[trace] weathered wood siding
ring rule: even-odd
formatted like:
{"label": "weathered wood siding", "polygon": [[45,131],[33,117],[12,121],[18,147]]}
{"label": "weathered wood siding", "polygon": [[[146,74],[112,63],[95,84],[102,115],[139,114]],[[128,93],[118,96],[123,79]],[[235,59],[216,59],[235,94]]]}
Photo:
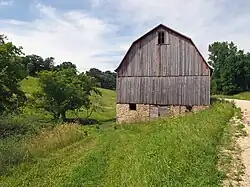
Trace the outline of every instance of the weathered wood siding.
{"label": "weathered wood siding", "polygon": [[132,103],[147,104],[170,105],[210,105],[210,76],[182,76],[180,77],[121,77],[117,79],[117,103]]}
{"label": "weathered wood siding", "polygon": [[[170,105],[210,105],[210,70],[191,41],[179,35],[164,28],[160,28],[157,30],[149,34],[142,39],[134,43],[123,60],[123,61],[117,72],[117,103],[136,103],[147,104]],[[158,45],[158,31],[165,31],[165,45]]]}
{"label": "weathered wood siding", "polygon": [[[200,75],[209,75],[210,71],[200,55],[194,46],[190,41],[167,30],[160,29],[147,36],[142,40],[134,44],[128,53],[123,60],[122,65],[118,71],[118,76],[177,76]],[[165,45],[158,45],[158,31],[164,31],[165,33]]]}

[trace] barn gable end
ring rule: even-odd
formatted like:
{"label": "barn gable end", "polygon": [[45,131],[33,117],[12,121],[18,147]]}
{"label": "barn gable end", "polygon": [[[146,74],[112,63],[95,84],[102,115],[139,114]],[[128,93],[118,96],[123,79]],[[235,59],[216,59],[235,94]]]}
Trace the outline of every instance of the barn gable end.
{"label": "barn gable end", "polygon": [[[207,75],[211,73],[212,68],[205,60],[191,39],[161,24],[150,31],[135,41],[131,46],[116,70],[119,76],[172,76],[199,75]],[[161,45],[158,45],[158,32],[162,31],[165,33],[165,44]],[[188,55],[191,58],[187,58]],[[143,68],[146,71],[142,71]]]}
{"label": "barn gable end", "polygon": [[[163,110],[175,111],[172,106],[177,106],[178,111],[187,111],[183,108],[196,106],[196,108],[203,108],[197,106],[206,106],[210,105],[210,76],[212,69],[206,62],[194,44],[191,39],[163,25],[159,25],[137,40],[133,43],[117,69],[117,116],[118,120],[125,114],[121,115],[122,108],[129,114],[127,118],[134,117],[139,120],[141,116],[151,118],[151,117],[167,113],[167,112]],[[131,103],[138,105],[138,111],[130,111],[129,107]]]}

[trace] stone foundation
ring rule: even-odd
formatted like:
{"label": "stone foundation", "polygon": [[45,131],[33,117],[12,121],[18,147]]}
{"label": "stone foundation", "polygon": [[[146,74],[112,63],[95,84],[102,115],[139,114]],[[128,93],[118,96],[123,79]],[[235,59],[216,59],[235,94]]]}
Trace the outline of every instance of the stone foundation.
{"label": "stone foundation", "polygon": [[149,105],[140,104],[136,104],[136,110],[130,110],[129,105],[130,104],[117,104],[116,107],[117,117],[117,121],[118,123],[129,122],[134,122],[138,121],[147,120],[149,119],[150,109],[149,110]]}
{"label": "stone foundation", "polygon": [[193,106],[192,111],[192,112],[196,112],[207,109],[210,107],[208,106],[203,105],[199,106]]}
{"label": "stone foundation", "polygon": [[193,112],[195,113],[201,110],[203,110],[209,108],[209,106],[173,106],[175,105],[167,106],[150,105],[144,104],[136,104],[136,110],[130,110],[129,104],[117,104],[116,107],[117,122],[119,123],[130,122],[135,122],[140,121],[147,120],[160,117],[175,116],[180,115],[189,112]]}

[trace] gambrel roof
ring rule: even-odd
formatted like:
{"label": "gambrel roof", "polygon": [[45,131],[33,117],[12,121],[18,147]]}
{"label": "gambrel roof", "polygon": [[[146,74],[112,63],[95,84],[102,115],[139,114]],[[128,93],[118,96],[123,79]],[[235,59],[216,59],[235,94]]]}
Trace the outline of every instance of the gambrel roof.
{"label": "gambrel roof", "polygon": [[165,28],[163,29],[168,30],[175,34],[184,38],[187,40],[195,47],[196,51],[197,51],[204,62],[210,70],[213,70],[213,67],[210,65],[208,63],[202,55],[192,40],[192,39],[172,29],[162,24],[159,25],[148,32],[142,36],[132,43],[132,44],[122,60],[118,67],[115,71],[117,72],[121,66],[124,60],[132,48],[136,43],[141,41],[142,40],[147,36],[155,31],[160,28]]}

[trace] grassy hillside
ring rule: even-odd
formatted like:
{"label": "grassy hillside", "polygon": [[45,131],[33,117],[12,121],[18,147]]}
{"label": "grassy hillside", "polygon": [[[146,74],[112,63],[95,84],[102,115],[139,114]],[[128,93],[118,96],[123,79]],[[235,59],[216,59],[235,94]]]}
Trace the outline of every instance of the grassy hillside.
{"label": "grassy hillside", "polygon": [[[100,123],[113,122],[115,119],[115,106],[116,96],[115,91],[103,89],[99,88],[102,94],[101,105],[102,103],[102,108],[99,112],[95,112],[91,115],[91,119],[95,120]],[[30,77],[29,78],[25,80],[21,83],[21,87],[24,91],[28,97],[31,97],[34,92],[39,90],[38,78]],[[46,115],[46,117],[50,116],[44,112],[40,111],[39,111],[33,107],[27,107],[23,110],[27,113],[26,114],[43,117],[43,115]],[[76,117],[73,112],[68,112],[67,117],[71,118],[75,118]],[[80,117],[84,118],[86,116],[85,112],[81,112],[83,113],[80,113]]]}
{"label": "grassy hillside", "polygon": [[[181,186],[189,187],[194,186],[220,186],[222,177],[222,173],[217,170],[217,165],[219,149],[221,138],[229,120],[233,115],[235,110],[230,103],[215,103],[211,109],[195,114],[190,113],[186,116],[158,120],[145,123],[144,122],[136,124],[124,125],[113,124],[112,126],[101,127],[91,126],[82,126],[70,124],[56,124],[51,128],[42,129],[34,134],[22,136],[14,136],[0,140],[0,186],[12,187],[19,186],[117,186]],[[115,115],[115,92],[107,90],[102,90],[104,110],[99,113],[95,113],[92,117],[102,121],[112,121]],[[30,94],[35,90],[32,85],[37,85],[36,79],[30,79],[22,84],[24,90]]]}
{"label": "grassy hillside", "polygon": [[214,95],[214,97],[219,98],[226,98],[233,99],[246,100],[250,100],[250,92],[244,92],[237,94],[229,96],[230,95],[225,96],[227,95]]}

